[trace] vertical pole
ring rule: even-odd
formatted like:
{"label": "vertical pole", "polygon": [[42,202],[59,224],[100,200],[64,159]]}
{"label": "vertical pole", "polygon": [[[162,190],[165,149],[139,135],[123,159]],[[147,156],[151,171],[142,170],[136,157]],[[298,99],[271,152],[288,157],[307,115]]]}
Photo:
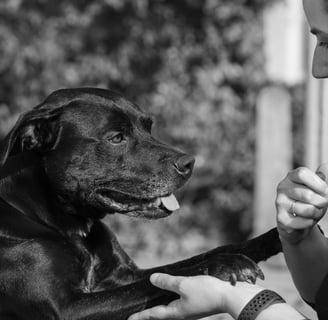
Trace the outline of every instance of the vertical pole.
{"label": "vertical pole", "polygon": [[255,183],[255,210],[254,229],[255,233],[262,233],[275,225],[275,209],[274,204],[277,185],[292,167],[292,143],[291,104],[289,93],[277,84],[284,84],[295,85],[304,81],[303,32],[304,20],[301,1],[287,0],[270,6],[264,14],[264,51],[266,59],[265,69],[269,80],[275,84],[262,91],[257,102],[256,174]]}
{"label": "vertical pole", "polygon": [[286,90],[280,87],[273,86],[263,89],[259,96],[257,103],[257,113],[256,144],[257,148],[256,155],[255,197],[255,233],[260,234],[276,225],[275,218],[275,207],[274,207],[277,185],[283,178],[291,168],[292,154],[291,123],[291,102],[289,94]]}
{"label": "vertical pole", "polygon": [[[309,66],[307,78],[307,97],[305,109],[305,165],[314,171],[322,163],[328,162],[328,80],[321,80],[313,78],[310,72],[311,68]],[[314,37],[310,37],[308,40],[308,46],[309,58],[308,65],[310,66],[316,41]],[[320,222],[321,226],[326,233],[328,232],[328,214]]]}
{"label": "vertical pole", "polygon": [[320,81],[320,89],[321,89],[319,93],[320,95],[320,109],[321,129],[320,135],[321,139],[321,148],[320,163],[324,163],[328,162],[328,81],[326,80],[318,80],[316,81]]}
{"label": "vertical pole", "polygon": [[313,52],[315,45],[315,41],[314,37],[309,37],[307,43],[308,59],[307,64],[308,68],[307,77],[307,91],[305,109],[305,165],[313,170],[315,170],[319,165],[321,161],[322,157],[321,147],[322,147],[322,111],[321,95],[322,91],[322,81],[313,78],[311,74],[311,64]]}
{"label": "vertical pole", "polygon": [[265,63],[265,70],[267,75],[270,80],[278,83],[289,84],[303,83],[305,74],[304,65],[304,55],[303,51],[304,41],[303,31],[304,21],[304,16],[301,1],[289,0],[277,2],[268,8],[264,13],[263,21],[264,25],[264,53],[266,58]]}

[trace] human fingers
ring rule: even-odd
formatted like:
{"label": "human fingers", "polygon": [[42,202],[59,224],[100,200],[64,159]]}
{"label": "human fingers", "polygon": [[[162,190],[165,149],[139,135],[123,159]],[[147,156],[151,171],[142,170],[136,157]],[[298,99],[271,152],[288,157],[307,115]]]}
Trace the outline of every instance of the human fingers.
{"label": "human fingers", "polygon": [[169,290],[179,294],[180,292],[180,286],[181,282],[185,279],[185,277],[179,276],[173,276],[168,274],[160,273],[155,273],[151,275],[150,280],[152,284],[160,288],[165,290]]}
{"label": "human fingers", "polygon": [[327,184],[319,175],[315,173],[311,170],[305,167],[300,167],[298,168],[293,170],[288,173],[287,178],[291,181],[297,184],[301,184],[311,189],[315,192],[324,196],[328,196],[328,186]]}
{"label": "human fingers", "polygon": [[328,182],[327,180],[328,176],[328,163],[324,163],[322,164],[317,168],[316,173],[320,178],[326,182]]}
{"label": "human fingers", "polygon": [[155,306],[157,307],[150,308],[134,314],[129,317],[128,320],[153,320],[158,319],[162,320],[167,319],[175,319],[174,313],[174,309],[169,306]]}
{"label": "human fingers", "polygon": [[314,206],[307,204],[304,206],[287,197],[285,194],[279,194],[276,201],[277,209],[277,228],[279,232],[280,237],[282,241],[290,243],[297,243],[301,241],[305,238],[308,233],[320,218],[320,210]]}
{"label": "human fingers", "polygon": [[287,209],[289,216],[306,218],[307,219],[312,219],[316,221],[318,221],[322,218],[325,213],[326,208],[319,208],[311,204],[305,203],[298,201],[290,201],[290,204],[289,209]]}
{"label": "human fingers", "polygon": [[296,201],[315,206],[318,208],[326,208],[328,205],[328,197],[322,194],[315,191],[304,185],[294,183],[290,183],[282,189],[278,189],[277,204],[287,202],[289,206],[291,201]]}
{"label": "human fingers", "polygon": [[297,217],[293,217],[288,215],[278,215],[277,220],[277,221],[279,225],[284,227],[284,229],[287,229],[291,231],[294,230],[300,230],[310,228],[317,222],[313,219],[309,219],[301,217],[295,216]]}

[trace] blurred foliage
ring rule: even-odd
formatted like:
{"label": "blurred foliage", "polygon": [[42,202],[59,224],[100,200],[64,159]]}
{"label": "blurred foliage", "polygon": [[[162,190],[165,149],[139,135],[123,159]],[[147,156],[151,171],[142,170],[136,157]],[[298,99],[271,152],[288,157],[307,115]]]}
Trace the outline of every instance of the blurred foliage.
{"label": "blurred foliage", "polygon": [[253,189],[255,101],[259,90],[266,80],[263,71],[262,33],[261,12],[268,2],[263,0],[178,0],[101,0],[97,1],[83,0],[1,0],[0,8],[0,135],[4,135],[12,125],[18,113],[37,104],[51,92],[62,87],[97,86],[120,91],[156,117],[155,135],[168,142],[195,155],[197,160],[194,176],[178,195],[184,207],[179,213],[164,221],[152,222],[141,222],[123,217],[107,217],[124,241],[134,255],[146,252],[162,257],[175,257],[201,250],[221,242],[242,240],[251,232]]}

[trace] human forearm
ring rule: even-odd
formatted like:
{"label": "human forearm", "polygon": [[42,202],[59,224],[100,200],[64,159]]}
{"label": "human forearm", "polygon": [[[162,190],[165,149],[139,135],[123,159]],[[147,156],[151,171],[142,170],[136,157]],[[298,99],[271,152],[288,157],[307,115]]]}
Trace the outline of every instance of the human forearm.
{"label": "human forearm", "polygon": [[324,216],[328,207],[328,185],[325,178],[328,177],[328,168],[321,166],[316,173],[309,169],[304,167],[298,168],[289,172],[285,178],[278,184],[276,201],[277,217],[277,227],[282,244],[286,261],[296,286],[303,297],[310,302],[314,302],[317,291],[328,270],[328,244],[327,240],[316,225]]}
{"label": "human forearm", "polygon": [[328,241],[320,231],[318,227],[314,226],[305,238],[298,243],[292,243],[281,237],[284,255],[286,260],[287,265],[291,273],[294,282],[296,286],[303,298],[310,302],[314,302],[316,294],[322,281],[326,275],[328,270]]}
{"label": "human forearm", "polygon": [[234,319],[238,319],[239,315],[246,306],[245,312],[251,312],[256,315],[256,320],[304,320],[303,316],[290,306],[283,302],[281,298],[271,291],[257,285],[244,282],[238,282],[234,285],[210,276],[197,276],[191,277],[173,276],[166,274],[156,274],[151,276],[150,280],[152,284],[162,289],[172,291],[178,294],[180,298],[172,302],[166,306],[157,306],[135,314],[129,317],[129,320],[162,320],[187,319],[191,320],[221,313],[229,313]]}
{"label": "human forearm", "polygon": [[256,320],[278,320],[276,319],[283,320],[303,320],[306,318],[298,312],[292,307],[286,303],[278,303],[280,304],[275,304],[270,306],[266,309],[265,309],[261,312],[259,314],[256,318]]}
{"label": "human forearm", "polygon": [[[255,285],[251,285],[247,283],[237,283],[236,287],[232,285],[226,294],[226,309],[229,314],[235,319],[237,319],[244,308],[257,294],[263,291],[263,288]],[[292,307],[286,303],[278,303],[270,305],[259,312],[255,320],[303,320],[305,316],[303,316]]]}

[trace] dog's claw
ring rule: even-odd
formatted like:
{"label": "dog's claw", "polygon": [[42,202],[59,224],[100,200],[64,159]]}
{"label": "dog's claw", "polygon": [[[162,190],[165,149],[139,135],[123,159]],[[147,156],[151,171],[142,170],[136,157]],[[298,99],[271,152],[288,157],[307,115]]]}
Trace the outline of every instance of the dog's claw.
{"label": "dog's claw", "polygon": [[234,285],[232,286],[236,285],[237,279],[237,275],[234,273],[233,272],[230,276],[230,281],[231,285]]}
{"label": "dog's claw", "polygon": [[[263,271],[258,267],[258,271],[257,276],[262,280],[266,279],[265,278]],[[256,282],[256,279],[255,280]]]}

